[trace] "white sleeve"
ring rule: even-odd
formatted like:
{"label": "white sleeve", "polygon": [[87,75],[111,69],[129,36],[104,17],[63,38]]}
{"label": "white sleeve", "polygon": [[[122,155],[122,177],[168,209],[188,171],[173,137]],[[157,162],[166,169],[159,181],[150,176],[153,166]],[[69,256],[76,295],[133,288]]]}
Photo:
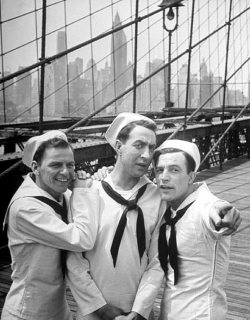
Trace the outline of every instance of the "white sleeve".
{"label": "white sleeve", "polygon": [[160,218],[154,231],[152,235],[151,241],[148,253],[148,257],[149,261],[147,268],[144,273],[141,279],[134,302],[132,309],[132,311],[139,313],[142,316],[147,319],[149,316],[156,298],[158,294],[163,281],[164,273],[160,265],[158,257],[158,243],[159,231],[161,220]]}
{"label": "white sleeve", "polygon": [[83,257],[81,253],[69,252],[67,256],[67,270],[66,279],[75,300],[78,306],[81,315],[84,316],[93,312],[105,305],[107,303],[104,298],[102,294],[96,285],[90,274],[89,263],[87,259]]}
{"label": "white sleeve", "polygon": [[20,243],[24,242],[36,242],[60,249],[63,249],[71,251],[84,251],[92,249],[94,245],[97,233],[99,206],[99,191],[95,188],[77,188],[77,192],[73,191],[70,201],[70,206],[73,218],[73,223],[65,224],[59,216],[55,214],[54,210],[37,199],[29,197],[18,199],[11,205],[9,215],[9,228],[19,233]]}

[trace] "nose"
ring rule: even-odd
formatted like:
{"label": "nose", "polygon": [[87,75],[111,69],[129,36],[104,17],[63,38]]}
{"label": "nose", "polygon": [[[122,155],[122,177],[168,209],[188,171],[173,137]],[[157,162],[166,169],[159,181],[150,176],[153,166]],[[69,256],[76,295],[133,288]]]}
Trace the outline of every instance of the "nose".
{"label": "nose", "polygon": [[149,146],[146,146],[143,150],[142,155],[141,153],[141,157],[148,159],[150,159],[152,156],[152,152],[150,150]]}
{"label": "nose", "polygon": [[165,168],[161,176],[161,180],[164,182],[171,180],[170,179],[170,177],[167,170]]}
{"label": "nose", "polygon": [[69,171],[66,165],[63,165],[60,170],[60,173],[63,174],[67,175],[69,172]]}

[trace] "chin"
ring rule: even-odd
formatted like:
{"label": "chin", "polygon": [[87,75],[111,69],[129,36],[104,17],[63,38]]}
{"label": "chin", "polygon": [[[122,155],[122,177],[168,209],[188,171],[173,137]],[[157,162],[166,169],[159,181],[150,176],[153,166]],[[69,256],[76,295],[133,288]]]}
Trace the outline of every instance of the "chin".
{"label": "chin", "polygon": [[146,171],[141,171],[143,170],[139,171],[138,171],[134,173],[134,177],[137,178],[141,178],[144,174],[145,176]]}
{"label": "chin", "polygon": [[161,191],[160,190],[161,199],[165,201],[169,201],[170,197],[165,193]]}
{"label": "chin", "polygon": [[67,192],[65,191],[69,188],[65,186],[66,187],[62,187],[57,190],[58,195],[59,194],[63,194],[61,193]]}

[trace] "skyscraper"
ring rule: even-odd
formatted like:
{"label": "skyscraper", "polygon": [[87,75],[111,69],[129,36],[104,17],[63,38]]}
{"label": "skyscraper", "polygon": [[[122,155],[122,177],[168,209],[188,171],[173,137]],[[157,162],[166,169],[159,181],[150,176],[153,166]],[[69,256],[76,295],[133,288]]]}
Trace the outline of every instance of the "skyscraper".
{"label": "skyscraper", "polygon": [[[66,84],[67,80],[67,58],[68,57],[64,56],[55,61],[53,64],[54,66],[54,72],[55,94],[55,111],[56,115],[62,116],[68,114],[68,105],[67,88]],[[57,53],[61,52],[67,49],[66,38],[66,33],[63,31],[59,31],[57,34]]]}
{"label": "skyscraper", "polygon": [[[16,86],[16,102],[18,110],[18,114],[20,114],[25,110],[29,110],[28,114],[32,113],[31,112],[32,96],[32,79],[30,71],[25,73],[17,77]],[[20,65],[19,70],[24,69]],[[29,117],[27,114],[23,117]]]}
{"label": "skyscraper", "polygon": [[[111,78],[114,82],[114,92],[115,96],[119,96],[126,88],[129,82],[127,74],[127,41],[125,33],[123,30],[119,30],[119,31],[112,34],[111,45]],[[113,28],[120,26],[121,24],[120,17],[117,11],[113,24]],[[116,102],[118,106],[121,102],[121,100]]]}

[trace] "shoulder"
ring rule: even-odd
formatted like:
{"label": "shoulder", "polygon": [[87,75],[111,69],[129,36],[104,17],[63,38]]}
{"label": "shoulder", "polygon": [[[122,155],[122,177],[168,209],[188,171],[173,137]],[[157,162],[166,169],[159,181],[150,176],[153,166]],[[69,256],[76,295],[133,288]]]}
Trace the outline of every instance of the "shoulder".
{"label": "shoulder", "polygon": [[37,211],[44,210],[44,206],[48,206],[43,202],[33,196],[23,196],[13,200],[13,201],[10,205],[10,209],[9,207],[10,212],[16,211],[17,212],[27,212],[31,213]]}
{"label": "shoulder", "polygon": [[205,182],[201,182],[203,183],[198,183],[194,185],[197,187],[196,191],[195,191],[197,196],[197,200],[199,200],[203,202],[204,203],[209,203],[214,202],[218,200],[218,197],[213,194]]}
{"label": "shoulder", "polygon": [[145,192],[149,195],[148,196],[159,198],[160,198],[160,194],[156,184],[155,184],[152,182],[151,182],[147,184],[147,187]]}

